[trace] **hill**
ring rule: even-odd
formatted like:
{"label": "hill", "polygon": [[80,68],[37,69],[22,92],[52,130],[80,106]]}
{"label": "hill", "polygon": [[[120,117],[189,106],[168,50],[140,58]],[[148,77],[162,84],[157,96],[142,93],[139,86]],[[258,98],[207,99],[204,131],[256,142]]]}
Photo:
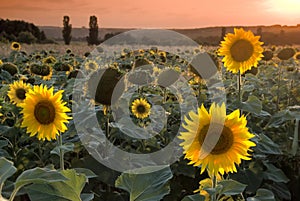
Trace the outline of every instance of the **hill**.
{"label": "hill", "polygon": [[[296,26],[283,26],[279,25],[265,26],[243,26],[246,30],[250,30],[256,34],[261,35],[262,39],[266,44],[283,45],[300,44],[300,23]],[[217,45],[221,39],[222,27],[209,27],[205,28],[185,29],[172,29],[172,30],[182,34],[196,41],[201,44]],[[62,40],[62,27],[40,26],[40,30],[44,31],[44,32],[48,38],[60,41]],[[72,28],[72,41],[85,41],[90,29],[84,27],[82,28]],[[133,29],[117,28],[99,28],[99,37],[102,41],[106,34],[113,34],[113,35],[131,30]],[[233,27],[226,27],[226,33],[233,32]]]}

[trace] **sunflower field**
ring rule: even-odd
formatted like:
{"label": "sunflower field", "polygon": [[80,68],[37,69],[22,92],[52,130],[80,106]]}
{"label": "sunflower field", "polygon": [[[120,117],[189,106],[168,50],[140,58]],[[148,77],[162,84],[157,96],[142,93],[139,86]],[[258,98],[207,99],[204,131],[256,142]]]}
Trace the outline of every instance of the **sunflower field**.
{"label": "sunflower field", "polygon": [[1,44],[2,49],[10,50],[0,55],[0,201],[40,201],[44,200],[57,201],[160,201],[230,201],[243,200],[247,201],[300,200],[300,154],[299,150],[300,112],[300,49],[294,46],[285,47],[264,45],[259,36],[240,28],[231,33],[227,33],[218,46],[210,47],[195,46],[191,47],[180,45],[171,48],[172,52],[164,49],[163,45],[138,48],[119,43],[118,51],[111,45],[90,46],[85,49],[81,47],[76,50],[69,46],[33,49],[17,42],[9,44]]}

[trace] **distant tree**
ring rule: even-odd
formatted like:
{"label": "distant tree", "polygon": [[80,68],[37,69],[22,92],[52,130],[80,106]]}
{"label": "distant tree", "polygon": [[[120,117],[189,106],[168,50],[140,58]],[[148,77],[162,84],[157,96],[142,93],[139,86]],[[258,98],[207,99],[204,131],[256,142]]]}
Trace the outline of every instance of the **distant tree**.
{"label": "distant tree", "polygon": [[46,36],[44,32],[45,31],[41,31],[40,36],[40,41],[44,41],[47,40]]}
{"label": "distant tree", "polygon": [[29,44],[36,43],[37,39],[31,32],[26,31],[24,32],[20,32],[17,38],[17,42],[18,41],[22,43],[26,43]]}
{"label": "distant tree", "polygon": [[261,36],[262,36],[262,27],[258,27],[256,33],[256,35]]}
{"label": "distant tree", "polygon": [[72,28],[72,26],[73,25],[69,24],[70,20],[69,16],[64,16],[63,19],[63,28],[62,32],[65,44],[68,45],[69,45],[72,37],[71,34]]}
{"label": "distant tree", "polygon": [[[36,42],[41,42],[47,39],[44,33],[40,31],[40,29],[36,26],[34,24],[23,21],[16,20],[0,19],[0,40],[5,40],[14,41],[18,40],[19,35],[22,33],[21,37],[19,38],[29,37],[33,38],[27,34],[30,33],[36,40]],[[29,32],[27,33],[24,36],[24,32]]]}
{"label": "distant tree", "polygon": [[113,37],[115,34],[111,33],[107,33],[106,35],[105,33],[104,40],[104,41],[109,39]]}
{"label": "distant tree", "polygon": [[221,41],[225,39],[224,38],[226,34],[226,27],[222,27],[221,32]]}
{"label": "distant tree", "polygon": [[90,27],[89,30],[89,36],[87,38],[88,45],[97,45],[101,42],[98,39],[98,28],[97,17],[95,16],[90,16],[89,27]]}

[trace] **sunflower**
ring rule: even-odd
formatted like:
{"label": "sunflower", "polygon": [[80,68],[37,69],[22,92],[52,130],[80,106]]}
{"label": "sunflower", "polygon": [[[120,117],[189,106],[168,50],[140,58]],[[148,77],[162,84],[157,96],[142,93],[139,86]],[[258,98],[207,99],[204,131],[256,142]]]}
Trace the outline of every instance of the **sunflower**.
{"label": "sunflower", "polygon": [[[3,115],[0,111],[0,117],[3,116]],[[0,110],[2,108],[1,104],[0,106]]]}
{"label": "sunflower", "polygon": [[[294,56],[294,60],[296,61],[300,61],[300,52],[297,52]],[[1,64],[0,63],[0,65],[1,65]]]}
{"label": "sunflower", "polygon": [[224,62],[224,66],[228,69],[227,70],[237,74],[238,70],[242,74],[253,67],[257,67],[258,63],[263,56],[262,52],[263,52],[262,44],[259,40],[260,36],[256,36],[250,31],[245,32],[242,28],[238,29],[234,28],[234,34],[229,33],[225,36],[224,41],[221,42],[221,46],[218,53],[219,56],[225,56],[222,60]]}
{"label": "sunflower", "polygon": [[293,48],[287,47],[289,48],[284,48],[278,52],[280,53],[277,54],[277,56],[281,61],[286,60],[288,60],[294,56],[296,52]]}
{"label": "sunflower", "polygon": [[99,66],[98,66],[97,62],[93,61],[94,60],[91,60],[87,61],[84,65],[85,70],[88,71],[93,71],[97,70]]}
{"label": "sunflower", "polygon": [[49,80],[51,79],[53,70],[51,66],[46,64],[42,64],[42,65],[35,63],[34,63],[29,66],[29,68],[30,72],[34,75],[37,75],[43,77],[41,78],[45,80]]}
{"label": "sunflower", "polygon": [[44,58],[42,62],[45,64],[54,64],[56,62],[56,58],[52,56],[47,56],[49,57]]}
{"label": "sunflower", "polygon": [[[188,113],[190,118],[185,117],[185,124],[182,126],[188,131],[184,132],[181,132],[179,138],[185,141],[180,144],[184,150],[185,158],[189,159],[191,164],[195,166],[201,165],[201,172],[202,174],[206,168],[210,175],[217,175],[218,171],[222,175],[229,172],[237,172],[236,165],[241,164],[241,159],[250,160],[250,156],[247,152],[249,148],[256,145],[256,144],[249,140],[255,136],[249,132],[246,126],[247,122],[246,118],[243,116],[240,117],[240,111],[236,110],[230,114],[226,116],[226,108],[224,103],[220,106],[213,103],[210,108],[209,112],[202,106],[198,108],[198,115],[192,111]],[[215,139],[218,138],[217,142],[210,141],[210,139]]]}
{"label": "sunflower", "polygon": [[1,59],[0,58],[0,67],[3,63]]}
{"label": "sunflower", "polygon": [[6,71],[11,75],[13,76],[18,73],[18,67],[14,64],[10,62],[5,62],[1,65],[1,69],[5,70]]}
{"label": "sunflower", "polygon": [[57,135],[67,130],[65,123],[68,123],[68,119],[71,119],[71,117],[67,116],[66,112],[70,112],[69,108],[64,105],[67,103],[62,101],[62,97],[63,89],[53,94],[53,86],[49,89],[43,85],[38,86],[34,86],[33,89],[28,92],[23,104],[19,104],[22,108],[21,113],[24,115],[23,120],[21,127],[27,127],[27,133],[30,133],[30,136],[34,136],[36,135],[39,140],[46,140],[56,139]]}
{"label": "sunflower", "polygon": [[131,110],[134,116],[140,119],[144,119],[148,117],[150,114],[150,110],[151,106],[147,101],[146,99],[142,98],[138,99],[137,99],[133,101],[131,106]]}
{"label": "sunflower", "polygon": [[11,45],[11,49],[14,51],[20,51],[21,47],[20,43],[16,42],[12,42]]}
{"label": "sunflower", "polygon": [[26,97],[27,92],[31,89],[31,86],[29,84],[25,83],[22,82],[24,81],[16,81],[8,86],[10,87],[10,88],[8,92],[8,95],[10,99],[10,101],[18,106],[19,106],[20,103],[23,103]]}

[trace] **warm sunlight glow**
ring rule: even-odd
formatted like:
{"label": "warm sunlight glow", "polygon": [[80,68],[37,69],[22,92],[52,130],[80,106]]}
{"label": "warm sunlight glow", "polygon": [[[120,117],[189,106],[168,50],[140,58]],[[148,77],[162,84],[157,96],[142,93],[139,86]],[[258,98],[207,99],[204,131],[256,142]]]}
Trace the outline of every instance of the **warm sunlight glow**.
{"label": "warm sunlight glow", "polygon": [[269,2],[270,10],[287,16],[295,16],[295,15],[299,16],[300,12],[300,0],[269,0]]}

